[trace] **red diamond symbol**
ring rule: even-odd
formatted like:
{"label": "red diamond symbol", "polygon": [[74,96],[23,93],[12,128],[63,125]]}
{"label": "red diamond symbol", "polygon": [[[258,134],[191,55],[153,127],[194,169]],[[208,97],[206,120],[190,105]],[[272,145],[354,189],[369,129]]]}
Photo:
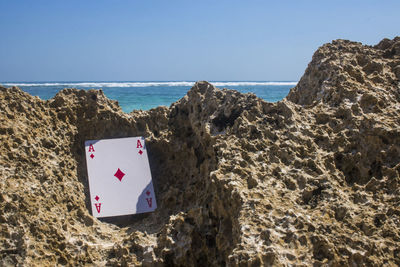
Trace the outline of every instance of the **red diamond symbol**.
{"label": "red diamond symbol", "polygon": [[125,175],[125,173],[123,173],[118,167],[118,169],[114,175],[116,177],[121,181],[122,179]]}
{"label": "red diamond symbol", "polygon": [[149,196],[150,195],[150,191],[148,191],[145,193]]}
{"label": "red diamond symbol", "polygon": [[99,199],[99,198],[96,194],[95,200],[98,201]]}
{"label": "red diamond symbol", "polygon": [[141,150],[140,149],[138,153],[141,155],[142,155],[143,151]]}
{"label": "red diamond symbol", "polygon": [[95,157],[94,154],[92,154],[89,156],[93,159]]}

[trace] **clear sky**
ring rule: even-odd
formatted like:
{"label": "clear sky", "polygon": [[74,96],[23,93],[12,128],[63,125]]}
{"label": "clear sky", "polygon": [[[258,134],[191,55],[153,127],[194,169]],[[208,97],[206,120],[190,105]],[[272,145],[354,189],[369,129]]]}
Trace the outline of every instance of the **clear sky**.
{"label": "clear sky", "polygon": [[183,80],[238,81],[242,80],[275,81],[296,81],[301,77],[315,50],[324,43],[337,39],[349,39],[371,45],[378,43],[383,37],[392,38],[400,34],[400,1],[369,1],[268,1],[202,0],[196,1],[154,0],[144,1],[96,0],[64,1],[0,0],[0,81],[158,81]]}

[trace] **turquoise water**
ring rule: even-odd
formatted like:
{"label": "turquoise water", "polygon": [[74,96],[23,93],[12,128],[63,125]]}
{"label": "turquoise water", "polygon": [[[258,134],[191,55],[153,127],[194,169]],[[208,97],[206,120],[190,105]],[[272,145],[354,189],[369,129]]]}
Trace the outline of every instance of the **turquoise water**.
{"label": "turquoise water", "polygon": [[[92,89],[102,89],[106,96],[111,99],[118,101],[123,111],[128,112],[139,109],[146,110],[159,106],[168,106],[183,97],[195,82],[181,82],[176,82],[26,82],[22,83],[18,82],[5,82],[0,84],[7,86],[17,86],[34,96],[38,96],[42,99],[46,100],[52,98],[56,93],[65,88]],[[296,85],[296,82],[211,82],[215,87],[233,89],[243,93],[250,92],[267,101],[274,102],[281,100],[287,95],[290,89]]]}

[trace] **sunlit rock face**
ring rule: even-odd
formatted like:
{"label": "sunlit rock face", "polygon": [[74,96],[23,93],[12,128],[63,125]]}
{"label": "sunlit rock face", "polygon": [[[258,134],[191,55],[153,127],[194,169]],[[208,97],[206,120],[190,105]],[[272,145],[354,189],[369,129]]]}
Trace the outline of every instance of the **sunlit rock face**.
{"label": "sunlit rock face", "polygon": [[[386,39],[373,47],[342,40],[337,40],[318,49],[300,81],[284,101],[268,103],[251,94],[241,94],[232,90],[220,90],[206,82],[199,82],[180,100],[170,106],[124,114],[115,101],[108,100],[101,91],[66,89],[47,102],[31,96],[17,88],[0,88],[0,265],[91,265],[197,266],[324,265],[340,266],[400,264],[400,195],[399,186],[400,164],[400,38]],[[84,150],[84,140],[125,137],[145,136],[158,206],[154,213],[98,220],[91,215]]]}

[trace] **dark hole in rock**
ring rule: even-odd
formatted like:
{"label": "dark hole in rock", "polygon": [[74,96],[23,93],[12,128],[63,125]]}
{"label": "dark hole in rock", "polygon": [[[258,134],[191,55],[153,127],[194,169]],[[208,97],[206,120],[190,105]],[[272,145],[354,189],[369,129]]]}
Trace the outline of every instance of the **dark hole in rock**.
{"label": "dark hole in rock", "polygon": [[368,174],[372,177],[372,176],[379,180],[381,180],[383,176],[382,175],[382,166],[380,162],[376,160],[371,164],[371,167],[369,171],[368,170]]}
{"label": "dark hole in rock", "polygon": [[378,227],[382,226],[382,224],[381,220],[377,217],[375,217],[374,220],[374,224],[377,228]]}
{"label": "dark hole in rock", "polygon": [[237,118],[241,115],[242,111],[243,110],[233,110],[229,116],[225,116],[225,115],[223,112],[219,113],[219,115],[212,120],[213,125],[214,125],[217,132],[220,132],[227,128],[228,126],[232,126]]}
{"label": "dark hole in rock", "polygon": [[211,248],[214,248],[216,245],[216,241],[215,236],[211,235],[207,235],[206,238],[206,245]]}
{"label": "dark hole in rock", "polygon": [[350,184],[352,184],[360,181],[360,172],[358,168],[358,167],[353,166],[348,170],[344,171],[345,177],[346,177],[346,181]]}
{"label": "dark hole in rock", "polygon": [[351,185],[355,183],[360,184],[364,184],[368,182],[370,180],[371,176],[362,176],[360,170],[358,166],[358,162],[355,161],[352,155],[340,153],[336,153],[334,158],[336,167],[341,171],[345,177],[346,182]]}
{"label": "dark hole in rock", "polygon": [[174,254],[172,253],[168,253],[164,255],[164,261],[166,266],[175,266],[173,259],[174,259]]}

